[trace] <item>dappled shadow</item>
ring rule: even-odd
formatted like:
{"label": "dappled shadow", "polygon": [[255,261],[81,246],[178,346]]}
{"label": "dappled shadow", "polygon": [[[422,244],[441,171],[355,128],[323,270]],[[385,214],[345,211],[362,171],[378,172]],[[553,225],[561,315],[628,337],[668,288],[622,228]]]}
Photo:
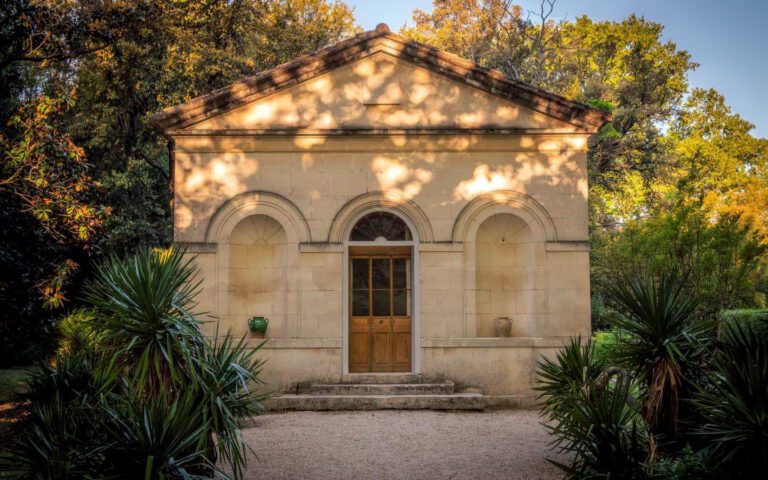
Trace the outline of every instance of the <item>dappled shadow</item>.
{"label": "dappled shadow", "polygon": [[450,79],[402,59],[384,48],[355,62],[341,66],[299,84],[208,119],[176,133],[176,180],[175,224],[177,240],[198,242],[215,210],[228,199],[248,191],[270,191],[291,199],[307,220],[314,238],[327,238],[332,218],[353,197],[371,191],[389,192],[393,199],[415,200],[435,225],[435,240],[450,240],[453,223],[461,209],[474,197],[498,190],[516,191],[536,197],[548,209],[583,211],[568,207],[568,200],[587,195],[585,156],[586,135],[572,125]]}
{"label": "dappled shadow", "polygon": [[203,131],[218,130],[375,128],[554,128],[572,128],[572,126],[542,114],[450,80],[385,53],[380,52],[350,65],[344,66],[291,88],[193,125],[190,129]]}

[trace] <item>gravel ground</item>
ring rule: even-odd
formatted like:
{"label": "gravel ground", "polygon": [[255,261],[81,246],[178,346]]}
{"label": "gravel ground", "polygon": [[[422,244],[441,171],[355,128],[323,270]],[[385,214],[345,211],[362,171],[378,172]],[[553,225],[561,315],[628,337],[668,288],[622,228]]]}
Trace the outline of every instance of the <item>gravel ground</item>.
{"label": "gravel ground", "polygon": [[549,438],[534,411],[508,410],[501,411],[462,413],[425,411],[323,412],[299,412],[266,415],[258,418],[254,427],[244,431],[245,437],[258,456],[249,460],[246,478],[283,479],[514,479],[537,480],[563,478],[558,470],[544,459],[554,457],[548,447]]}

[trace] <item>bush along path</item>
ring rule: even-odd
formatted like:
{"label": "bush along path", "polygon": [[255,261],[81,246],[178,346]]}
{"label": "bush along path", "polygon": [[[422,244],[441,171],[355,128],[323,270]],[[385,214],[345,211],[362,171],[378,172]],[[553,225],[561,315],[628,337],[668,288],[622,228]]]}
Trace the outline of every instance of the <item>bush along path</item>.
{"label": "bush along path", "polygon": [[691,296],[685,276],[673,270],[626,279],[605,289],[605,295],[619,313],[613,320],[615,347],[598,349],[591,341],[572,340],[554,358],[541,360],[538,367],[541,413],[554,437],[553,444],[561,454],[569,454],[570,462],[556,463],[568,479],[608,478],[637,479],[743,479],[768,478],[768,337],[764,324],[751,317],[743,323],[729,318],[721,324],[696,317],[696,299]]}
{"label": "bush along path", "polygon": [[99,268],[96,279],[87,286],[88,314],[78,325],[78,346],[58,355],[53,363],[44,362],[30,378],[28,392],[20,399],[21,419],[13,425],[12,440],[0,457],[0,478],[129,478],[133,479],[192,478],[241,478],[248,449],[240,434],[241,427],[260,411],[260,397],[252,388],[259,383],[260,361],[254,356],[258,349],[246,348],[243,342],[225,336],[213,341],[203,336],[193,311],[198,290],[194,268],[181,252],[172,250],[147,250],[125,259],[112,257]]}

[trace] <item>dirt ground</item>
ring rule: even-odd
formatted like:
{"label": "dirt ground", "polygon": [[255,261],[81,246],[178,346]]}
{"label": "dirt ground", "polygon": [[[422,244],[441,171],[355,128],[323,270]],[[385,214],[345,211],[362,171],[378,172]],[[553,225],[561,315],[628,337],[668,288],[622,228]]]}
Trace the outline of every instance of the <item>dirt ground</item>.
{"label": "dirt ground", "polygon": [[563,475],[545,459],[555,457],[548,446],[550,440],[535,411],[508,410],[485,412],[385,411],[361,412],[304,412],[269,414],[258,418],[254,427],[243,431],[246,439],[258,456],[250,459],[246,478],[261,479],[483,479],[529,480],[560,479]]}

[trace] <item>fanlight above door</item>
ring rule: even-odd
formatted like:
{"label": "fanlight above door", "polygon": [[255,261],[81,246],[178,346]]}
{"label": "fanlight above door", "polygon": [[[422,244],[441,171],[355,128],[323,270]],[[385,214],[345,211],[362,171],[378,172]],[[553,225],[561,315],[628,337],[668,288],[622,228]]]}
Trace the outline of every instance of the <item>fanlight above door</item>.
{"label": "fanlight above door", "polygon": [[381,211],[377,211],[364,216],[355,225],[350,234],[350,241],[409,241],[413,239],[411,233],[405,222],[400,218],[392,213]]}

